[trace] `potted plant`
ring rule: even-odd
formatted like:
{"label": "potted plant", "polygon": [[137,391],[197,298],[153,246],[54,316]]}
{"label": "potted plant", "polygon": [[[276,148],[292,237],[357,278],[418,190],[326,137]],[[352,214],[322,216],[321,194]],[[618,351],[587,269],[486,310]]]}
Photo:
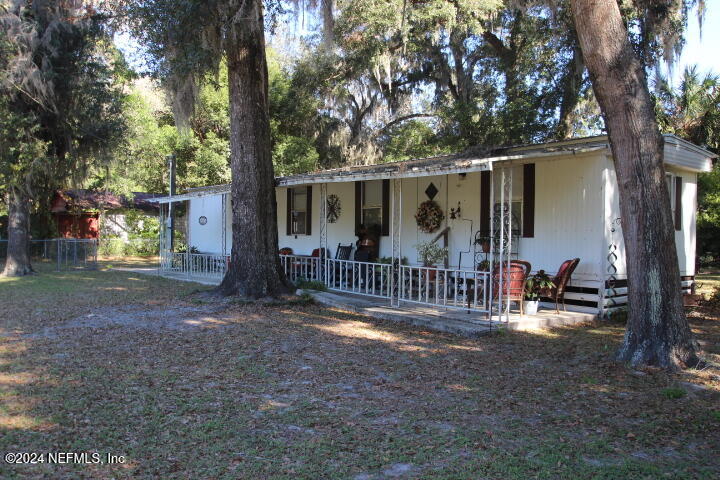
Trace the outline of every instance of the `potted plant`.
{"label": "potted plant", "polygon": [[[448,248],[444,247],[441,247],[434,242],[425,242],[415,245],[416,249],[424,267],[434,267],[438,263],[446,258],[448,254]],[[428,271],[429,273],[429,280],[432,281],[435,279],[437,273],[437,269],[432,269]]]}
{"label": "potted plant", "polygon": [[540,270],[532,276],[526,281],[523,308],[524,312],[529,315],[535,315],[538,310],[539,301],[542,291],[554,287],[553,282],[544,270]]}

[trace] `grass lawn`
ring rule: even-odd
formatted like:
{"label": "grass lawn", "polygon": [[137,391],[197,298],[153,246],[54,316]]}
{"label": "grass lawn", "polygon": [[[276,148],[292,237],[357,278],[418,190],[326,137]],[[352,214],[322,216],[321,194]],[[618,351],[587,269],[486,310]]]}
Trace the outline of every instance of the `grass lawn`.
{"label": "grass lawn", "polygon": [[[125,456],[124,464],[0,465],[1,478],[290,478],[427,478],[558,479],[717,478],[720,465],[720,371],[715,367],[672,375],[655,371],[631,371],[610,361],[621,339],[624,325],[608,323],[543,332],[500,334],[475,340],[427,332],[309,305],[295,304],[257,305],[211,299],[199,286],[121,271],[56,273],[46,268],[41,275],[20,279],[0,279],[0,452],[94,452]],[[693,327],[710,361],[720,365],[720,319],[698,310],[692,314]]]}
{"label": "grass lawn", "polygon": [[698,294],[703,294],[707,298],[714,293],[717,288],[720,288],[720,271],[710,271],[699,273],[696,277],[696,281],[698,286],[697,291]]}

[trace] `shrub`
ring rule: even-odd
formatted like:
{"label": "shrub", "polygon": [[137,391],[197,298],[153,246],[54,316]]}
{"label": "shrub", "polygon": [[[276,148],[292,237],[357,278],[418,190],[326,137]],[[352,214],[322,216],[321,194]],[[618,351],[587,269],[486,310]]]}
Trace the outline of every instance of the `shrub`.
{"label": "shrub", "polygon": [[666,398],[671,399],[678,399],[683,397],[686,395],[686,391],[680,388],[674,387],[670,387],[672,388],[667,388],[662,391],[663,394]]}
{"label": "shrub", "polygon": [[300,289],[304,289],[322,291],[326,291],[326,286],[323,282],[314,280],[308,280],[303,278],[299,278],[295,283],[296,287]]}

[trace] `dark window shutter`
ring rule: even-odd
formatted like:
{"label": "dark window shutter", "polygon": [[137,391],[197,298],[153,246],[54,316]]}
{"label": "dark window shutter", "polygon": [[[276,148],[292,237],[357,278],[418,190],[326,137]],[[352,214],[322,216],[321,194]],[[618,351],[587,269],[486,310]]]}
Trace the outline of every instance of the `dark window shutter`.
{"label": "dark window shutter", "polygon": [[523,169],[523,238],[533,238],[534,236],[535,199],[535,164],[524,164]]}
{"label": "dark window shutter", "polygon": [[382,182],[382,230],[381,234],[384,236],[389,236],[390,232],[390,180],[385,178]]}
{"label": "dark window shutter", "polygon": [[286,235],[292,235],[292,188],[289,187],[285,190],[287,191],[286,214]]}
{"label": "dark window shutter", "polygon": [[675,214],[674,216],[675,230],[681,230],[682,224],[682,177],[676,175],[675,180]]}
{"label": "dark window shutter", "polygon": [[312,185],[307,186],[306,203],[306,235],[311,235],[312,227]]}
{"label": "dark window shutter", "polygon": [[491,178],[491,172],[487,171],[482,171],[480,175],[480,230],[482,236],[490,236],[490,200]]}
{"label": "dark window shutter", "polygon": [[362,181],[356,181],[355,184],[355,230],[358,231],[360,226],[362,222]]}

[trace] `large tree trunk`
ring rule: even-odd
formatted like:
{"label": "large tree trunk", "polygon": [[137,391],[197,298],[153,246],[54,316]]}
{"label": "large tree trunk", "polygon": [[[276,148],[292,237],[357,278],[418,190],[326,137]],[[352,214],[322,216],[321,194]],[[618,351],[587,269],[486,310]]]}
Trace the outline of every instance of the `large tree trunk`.
{"label": "large tree trunk", "polygon": [[680,280],[669,194],[664,180],[663,141],[656,120],[644,70],[632,48],[616,0],[572,0],[571,5],[577,33],[596,97],[602,110],[609,135],[618,182],[623,236],[627,254],[628,292],[628,321],[624,342],[617,355],[618,360],[635,366],[644,365],[672,368],[697,364],[696,347],[684,311],[680,288]]}
{"label": "large tree trunk", "polygon": [[563,78],[562,83],[563,93],[561,102],[558,126],[556,132],[556,138],[560,140],[571,138],[574,132],[573,123],[575,110],[579,102],[580,93],[583,83],[583,78],[585,66],[580,48],[577,44],[573,50],[573,56],[568,65],[568,69]]}
{"label": "large tree trunk", "polygon": [[229,296],[235,294],[256,298],[278,295],[289,291],[289,286],[281,267],[278,252],[277,212],[271,151],[268,100],[268,79],[265,50],[262,0],[246,0],[232,18],[228,29],[226,50],[227,54],[230,110],[230,138],[232,183],[231,192],[233,220],[232,225],[232,250],[230,267],[218,291]]}
{"label": "large tree trunk", "polygon": [[9,195],[8,208],[9,206],[8,219],[8,243],[6,261],[2,276],[22,276],[34,273],[30,262],[29,249],[30,204],[29,198],[21,190],[11,187]]}

